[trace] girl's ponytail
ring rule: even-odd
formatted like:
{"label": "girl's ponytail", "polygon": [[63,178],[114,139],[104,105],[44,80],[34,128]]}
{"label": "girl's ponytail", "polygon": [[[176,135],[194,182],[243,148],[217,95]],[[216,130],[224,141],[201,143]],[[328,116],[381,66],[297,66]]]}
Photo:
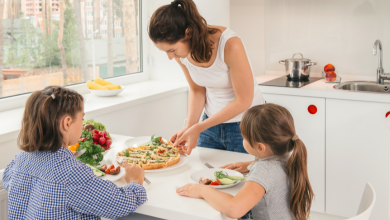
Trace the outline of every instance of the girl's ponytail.
{"label": "girl's ponytail", "polygon": [[313,193],[309,179],[307,169],[307,151],[305,145],[299,138],[295,140],[290,140],[294,142],[293,146],[293,150],[291,155],[287,162],[287,171],[289,178],[291,186],[290,205],[290,209],[292,210],[294,217],[298,220],[306,220],[310,212],[311,205],[313,198]]}
{"label": "girl's ponytail", "polygon": [[209,35],[215,33],[220,30],[213,28],[209,28],[205,19],[200,14],[195,4],[192,0],[174,0],[171,4],[162,6],[155,11],[151,18],[149,25],[149,36],[154,43],[165,42],[170,44],[174,44],[181,40],[189,43],[192,59],[197,62],[202,63],[210,61],[212,53],[212,47],[214,43],[209,39]]}

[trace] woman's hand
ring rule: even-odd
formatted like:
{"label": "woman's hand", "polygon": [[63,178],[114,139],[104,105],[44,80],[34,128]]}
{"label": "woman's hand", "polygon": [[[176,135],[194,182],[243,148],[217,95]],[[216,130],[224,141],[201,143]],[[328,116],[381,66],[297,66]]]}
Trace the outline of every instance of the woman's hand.
{"label": "woman's hand", "polygon": [[[186,127],[179,131],[173,135],[171,136],[170,141],[173,143],[177,142],[175,141],[177,140],[187,131],[189,127],[186,126]],[[181,144],[178,144],[179,147],[181,147]]]}
{"label": "woman's hand", "polygon": [[180,149],[180,153],[185,153],[189,155],[191,154],[193,148],[194,149],[196,147],[199,136],[201,131],[198,127],[197,125],[194,125],[188,129],[182,134],[180,138],[176,139],[175,143],[174,141],[174,146],[179,146],[181,150]]}
{"label": "woman's hand", "polygon": [[252,163],[254,162],[252,161],[248,161],[250,162],[240,162],[228,164],[221,167],[219,168],[229,169],[237,171],[243,173],[249,172],[248,168],[247,167]]}
{"label": "woman's hand", "polygon": [[186,184],[186,185],[176,190],[177,194],[181,196],[184,196],[194,198],[203,198],[201,194],[202,194],[202,189],[203,191],[204,187],[208,187],[206,185],[196,184]]}
{"label": "woman's hand", "polygon": [[123,164],[125,171],[124,180],[125,178],[126,183],[134,182],[143,185],[144,177],[144,169],[138,166],[134,163],[130,166],[127,161],[126,159],[123,163]]}

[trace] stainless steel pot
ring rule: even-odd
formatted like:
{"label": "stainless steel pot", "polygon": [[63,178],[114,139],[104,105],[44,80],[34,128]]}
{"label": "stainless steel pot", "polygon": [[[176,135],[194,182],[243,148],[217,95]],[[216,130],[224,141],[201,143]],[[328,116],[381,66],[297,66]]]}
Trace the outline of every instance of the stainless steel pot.
{"label": "stainless steel pot", "polygon": [[[280,60],[279,63],[285,65],[285,69],[287,77],[292,80],[304,80],[309,78],[311,66],[318,64],[315,62],[311,62],[310,59],[304,59],[302,54],[300,53],[294,53],[293,57],[290,59]],[[296,55],[300,55],[302,59],[298,59],[294,58],[295,56]]]}

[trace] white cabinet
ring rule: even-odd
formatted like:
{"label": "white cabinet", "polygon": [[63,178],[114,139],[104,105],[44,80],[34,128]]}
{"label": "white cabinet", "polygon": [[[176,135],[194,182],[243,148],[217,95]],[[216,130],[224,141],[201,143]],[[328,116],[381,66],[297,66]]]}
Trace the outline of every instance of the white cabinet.
{"label": "white cabinet", "polygon": [[385,117],[387,112],[390,111],[390,104],[344,100],[326,99],[326,212],[338,216],[350,217],[356,214],[358,209],[360,200],[366,183],[370,182],[373,186],[376,192],[377,199],[370,220],[377,220],[389,219],[390,179],[389,129]]}
{"label": "white cabinet", "polygon": [[[309,177],[315,196],[312,206],[312,211],[321,212],[325,212],[325,99],[323,98],[300,97],[296,96],[279,95],[271,94],[263,94],[264,97],[267,103],[274,103],[283,106],[289,110],[293,117],[297,134],[306,146],[308,154],[308,169]],[[312,104],[317,108],[317,112],[314,114],[309,113],[308,109]]]}

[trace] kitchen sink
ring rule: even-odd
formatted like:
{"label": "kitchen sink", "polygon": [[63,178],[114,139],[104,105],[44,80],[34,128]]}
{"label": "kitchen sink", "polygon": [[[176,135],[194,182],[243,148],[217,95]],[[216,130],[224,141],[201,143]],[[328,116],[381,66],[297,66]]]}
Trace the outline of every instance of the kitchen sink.
{"label": "kitchen sink", "polygon": [[374,92],[385,93],[386,93],[390,94],[390,83],[378,84],[376,83],[378,82],[370,81],[349,81],[347,82],[341,83],[337,85],[334,86],[335,89],[351,91]]}

